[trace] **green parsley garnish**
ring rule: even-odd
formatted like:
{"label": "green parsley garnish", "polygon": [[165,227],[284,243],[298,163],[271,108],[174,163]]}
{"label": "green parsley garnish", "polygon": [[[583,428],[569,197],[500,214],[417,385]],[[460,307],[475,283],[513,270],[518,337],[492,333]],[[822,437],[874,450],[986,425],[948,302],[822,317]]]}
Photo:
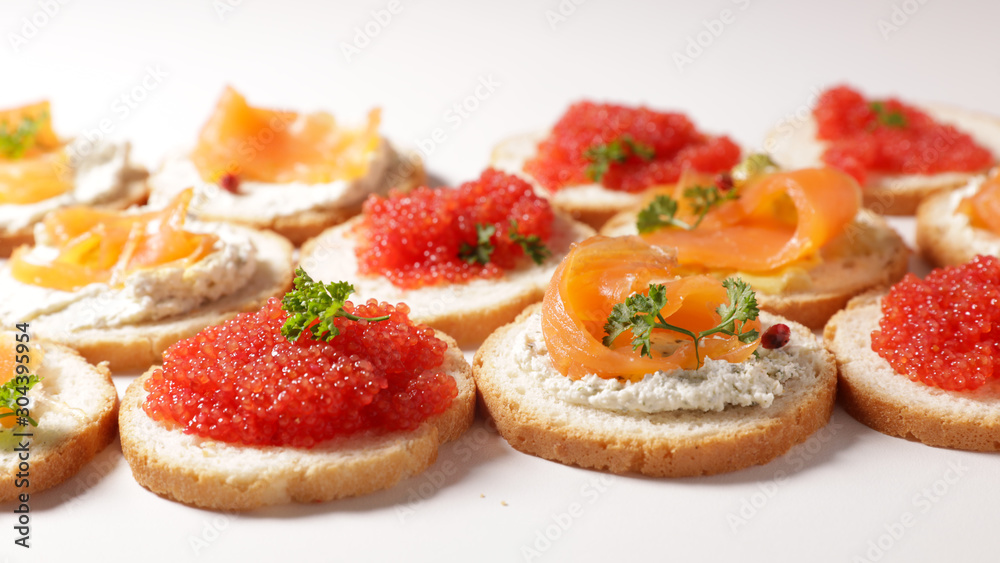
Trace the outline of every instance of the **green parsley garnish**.
{"label": "green parsley garnish", "polygon": [[477,242],[475,247],[463,241],[460,248],[459,257],[470,264],[477,263],[484,265],[488,263],[494,248],[490,240],[496,230],[493,225],[486,225],[477,223],[475,227],[477,235]]}
{"label": "green parsley garnish", "polygon": [[350,320],[358,321],[363,320],[374,322],[389,319],[388,315],[374,318],[360,317],[343,310],[343,306],[354,289],[353,285],[346,282],[337,282],[326,284],[315,281],[300,266],[295,270],[294,289],[286,294],[282,301],[282,308],[291,314],[281,329],[282,335],[290,341],[296,341],[304,330],[309,329],[314,340],[330,341],[340,333],[334,323],[335,317],[345,317]]}
{"label": "green parsley garnish", "polygon": [[[17,377],[12,378],[1,386],[0,384],[0,406],[11,411],[0,414],[0,418],[12,417],[16,416],[16,409],[21,408],[16,402],[17,398],[26,394],[35,384],[39,383],[40,379],[37,375],[31,374],[27,376],[27,383],[16,384]],[[24,417],[31,426],[37,426],[37,421],[30,417]]]}
{"label": "green parsley garnish", "polygon": [[527,255],[538,265],[542,264],[551,254],[551,253],[541,240],[539,236],[534,234],[526,236],[519,233],[516,219],[510,219],[510,228],[508,235],[512,242],[519,244]]}
{"label": "green parsley garnish", "polygon": [[709,211],[727,201],[735,200],[738,196],[736,190],[721,191],[717,186],[694,186],[683,191],[683,198],[690,200],[692,210],[695,215],[695,220],[689,223],[676,217],[678,209],[678,202],[668,195],[657,195],[646,207],[639,211],[636,224],[639,234],[645,234],[666,227],[676,227],[688,230],[693,230],[699,226]]}
{"label": "green parsley garnish", "polygon": [[874,101],[869,103],[869,107],[876,114],[877,122],[888,127],[901,128],[906,127],[908,123],[904,114],[900,110],[888,111],[885,106],[885,103],[880,101]]}
{"label": "green parsley garnish", "polygon": [[637,156],[646,161],[653,160],[655,152],[652,146],[635,141],[631,136],[626,134],[608,143],[594,145],[584,150],[584,157],[591,162],[586,169],[586,175],[595,182],[600,182],[608,171],[611,162],[624,163],[631,156]]}
{"label": "green parsley garnish", "polygon": [[698,333],[667,323],[659,311],[667,304],[665,285],[658,284],[650,284],[648,294],[637,293],[627,298],[624,303],[615,304],[604,328],[606,335],[603,339],[603,344],[608,347],[626,330],[630,330],[633,336],[632,343],[633,350],[640,350],[640,356],[652,356],[650,337],[653,329],[662,329],[671,330],[688,336],[693,340],[697,367],[702,366],[698,344],[705,337],[719,333],[736,337],[743,343],[751,342],[760,336],[757,330],[742,331],[743,325],[748,321],[756,319],[759,313],[754,291],[747,283],[738,278],[728,278],[722,282],[727,291],[729,304],[720,305],[715,311],[722,317],[718,325],[712,328]]}
{"label": "green parsley garnish", "polygon": [[28,117],[22,119],[16,128],[12,127],[7,121],[0,123],[0,155],[9,159],[17,159],[24,155],[24,153],[34,145],[40,125],[40,121],[45,117],[45,113],[38,119]]}
{"label": "green parsley garnish", "polygon": [[[477,263],[484,265],[488,263],[495,248],[491,242],[491,238],[497,230],[493,225],[476,223],[475,227],[477,234],[477,243],[475,247],[463,241],[458,256],[470,264]],[[525,253],[537,264],[541,264],[552,254],[538,235],[523,235],[518,232],[518,225],[516,219],[511,219],[508,237],[511,241],[521,246]]]}

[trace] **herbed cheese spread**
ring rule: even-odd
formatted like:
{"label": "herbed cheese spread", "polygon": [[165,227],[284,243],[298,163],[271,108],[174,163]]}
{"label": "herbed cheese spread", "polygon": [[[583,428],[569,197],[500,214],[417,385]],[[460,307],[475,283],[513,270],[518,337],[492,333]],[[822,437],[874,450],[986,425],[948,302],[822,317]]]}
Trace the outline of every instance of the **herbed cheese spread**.
{"label": "herbed cheese spread", "polygon": [[776,350],[758,349],[760,357],[734,364],[721,360],[709,360],[699,369],[648,374],[638,382],[603,379],[593,374],[576,380],[565,377],[554,368],[548,354],[541,328],[541,314],[536,312],[510,337],[507,353],[521,375],[524,384],[540,388],[552,397],[568,403],[621,412],[655,413],[680,410],[722,411],[728,406],[769,406],[784,390],[784,384],[803,370],[813,369],[822,356],[822,347],[817,338],[796,341]]}
{"label": "herbed cheese spread", "polygon": [[[30,321],[41,316],[58,316],[60,326],[67,331],[125,326],[182,314],[205,304],[236,292],[251,280],[257,268],[256,247],[246,233],[227,225],[192,222],[185,224],[185,230],[215,233],[218,237],[212,252],[191,266],[169,265],[133,272],[124,279],[122,287],[112,287],[104,283],[94,283],[72,292],[58,290],[22,283],[12,278],[9,268],[0,269],[0,294],[9,297],[0,301],[0,319],[17,322]],[[56,250],[48,245],[43,229],[36,229],[36,244],[27,258],[44,259]]]}
{"label": "herbed cheese spread", "polygon": [[194,164],[186,155],[175,155],[167,159],[162,168],[149,179],[151,190],[150,204],[154,206],[164,205],[182,191],[193,186],[196,192],[189,211],[194,215],[223,219],[233,218],[256,223],[267,223],[278,217],[286,217],[309,211],[320,211],[358,205],[371,193],[386,193],[391,186],[386,180],[391,171],[397,166],[400,156],[387,141],[381,140],[370,156],[369,166],[366,175],[351,181],[339,180],[322,184],[289,183],[282,184],[248,181],[239,182],[239,194],[234,194],[203,178]]}
{"label": "herbed cheese spread", "polygon": [[40,221],[46,213],[59,208],[77,205],[89,206],[110,202],[124,197],[128,192],[132,183],[144,180],[147,171],[130,160],[131,147],[128,142],[116,143],[101,140],[87,145],[81,140],[67,147],[68,154],[76,156],[69,161],[74,186],[70,191],[48,199],[29,204],[0,204],[0,230],[18,231]]}

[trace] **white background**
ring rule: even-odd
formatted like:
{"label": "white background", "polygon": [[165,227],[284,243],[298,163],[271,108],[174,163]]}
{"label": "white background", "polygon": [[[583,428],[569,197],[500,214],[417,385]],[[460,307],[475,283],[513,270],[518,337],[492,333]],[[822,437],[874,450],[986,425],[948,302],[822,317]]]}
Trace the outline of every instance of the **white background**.
{"label": "white background", "polygon": [[[495,142],[508,135],[545,128],[573,101],[587,97],[685,111],[707,132],[728,133],[747,148],[758,147],[768,127],[806,111],[820,89],[846,80],[868,93],[947,103],[999,114],[1000,3],[894,0],[809,3],[773,0],[721,0],[684,4],[568,0],[467,2],[398,1],[397,11],[385,25],[389,2],[267,2],[263,0],[132,2],[6,0],[0,4],[0,108],[48,97],[58,132],[68,136],[105,126],[111,136],[132,139],[139,159],[154,167],[165,150],[189,145],[227,82],[261,106],[330,110],[345,122],[359,122],[371,106],[383,107],[384,132],[402,146],[423,147],[430,172],[451,184],[479,175]],[[0,505],[0,561],[140,560],[445,561],[735,560],[748,561],[996,561],[999,456],[937,449],[881,435],[857,423],[838,408],[829,426],[806,443],[766,466],[713,477],[672,480],[610,475],[559,465],[516,452],[480,422],[457,443],[445,447],[431,470],[380,494],[317,505],[276,507],[238,516],[194,509],[157,497],[134,483],[116,442],[68,483],[31,498],[31,550],[14,546],[13,505]],[[912,241],[912,221],[892,221]]]}

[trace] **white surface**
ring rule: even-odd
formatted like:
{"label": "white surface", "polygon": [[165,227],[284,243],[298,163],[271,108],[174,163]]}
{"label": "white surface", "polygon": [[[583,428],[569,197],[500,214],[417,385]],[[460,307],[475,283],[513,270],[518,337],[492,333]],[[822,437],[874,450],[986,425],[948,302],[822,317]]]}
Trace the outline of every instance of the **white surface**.
{"label": "white surface", "polygon": [[[1000,18],[1000,3],[896,0],[811,3],[771,0],[723,0],[672,7],[658,2],[571,1],[408,2],[349,63],[341,50],[388,0],[331,3],[248,0],[141,2],[67,2],[15,53],[10,38],[50,0],[9,0],[0,4],[0,66],[4,73],[0,108],[44,97],[52,99],[56,128],[64,134],[105,125],[112,137],[132,138],[137,157],[152,166],[169,149],[190,144],[226,82],[233,83],[256,104],[328,109],[347,122],[359,121],[372,104],[384,107],[384,130],[401,145],[426,147],[428,168],[449,183],[478,176],[494,143],[508,135],[547,127],[571,101],[586,97],[685,110],[708,131],[729,133],[746,146],[756,146],[770,126],[805,110],[819,88],[847,79],[873,94],[897,93],[999,114],[1000,62],[995,25]],[[1000,456],[930,448],[872,432],[838,409],[831,424],[808,442],[768,465],[717,477],[672,480],[610,475],[563,466],[518,453],[479,424],[456,444],[446,447],[430,471],[379,494],[320,505],[279,507],[238,516],[198,510],[159,498],[134,483],[116,443],[65,485],[32,497],[32,549],[14,546],[13,505],[0,505],[0,561],[267,561],[582,561],[586,560],[995,561],[999,542],[995,527]],[[679,70],[673,58],[728,9],[730,21],[693,62]],[[120,100],[145,80],[149,92],[131,109]],[[482,98],[464,118],[452,107],[478,92]],[[545,13],[575,9],[553,28]],[[898,30],[882,36],[878,20],[892,24],[893,12]],[[892,221],[911,237],[912,222]],[[215,7],[239,3],[220,18]]]}

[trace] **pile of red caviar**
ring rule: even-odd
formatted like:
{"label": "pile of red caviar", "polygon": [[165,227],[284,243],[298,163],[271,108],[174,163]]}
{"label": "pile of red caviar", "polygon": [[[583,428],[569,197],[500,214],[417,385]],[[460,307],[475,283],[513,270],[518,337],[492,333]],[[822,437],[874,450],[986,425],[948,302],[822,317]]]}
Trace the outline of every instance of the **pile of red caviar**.
{"label": "pile of red caviar", "polygon": [[453,377],[435,371],[442,363],[447,344],[436,338],[432,329],[410,322],[406,305],[394,306],[372,300],[365,304],[344,306],[346,311],[365,317],[392,315],[381,322],[352,321],[340,316],[334,320],[341,333],[329,342],[314,341],[306,330],[296,342],[290,342],[279,333],[288,315],[275,297],[257,312],[245,313],[171,346],[164,354],[164,366],[149,377],[143,386],[149,393],[142,407],[152,419],[181,425],[185,432],[230,443],[302,447],[309,448],[326,439],[372,430],[383,431],[410,430],[432,415],[445,411],[458,392]]}
{"label": "pile of red caviar", "polygon": [[817,138],[830,142],[823,156],[824,162],[849,173],[863,185],[868,174],[872,172],[914,174],[931,174],[950,171],[969,172],[981,170],[991,165],[995,159],[989,150],[977,144],[973,138],[952,126],[939,123],[925,113],[896,99],[873,102],[865,99],[860,93],[846,86],[840,86],[828,90],[821,95],[813,112],[818,126]]}
{"label": "pile of red caviar", "polygon": [[686,167],[706,174],[727,171],[739,162],[740,148],[727,136],[713,137],[699,132],[687,117],[679,113],[656,112],[643,107],[636,108],[583,101],[572,105],[554,126],[550,135],[539,144],[535,158],[525,163],[524,170],[552,191],[567,186],[595,183],[587,171],[593,162],[585,156],[589,148],[627,138],[653,149],[653,158],[649,161],[633,153],[625,162],[612,162],[599,183],[610,189],[632,192],[642,191],[650,186],[675,183]]}
{"label": "pile of red caviar", "polygon": [[[461,283],[476,278],[496,278],[502,276],[504,269],[513,269],[524,255],[523,247],[511,239],[512,220],[516,221],[518,234],[525,236],[536,235],[545,243],[550,239],[554,214],[548,201],[538,196],[529,184],[519,178],[488,168],[478,180],[465,183],[454,189],[432,189],[421,187],[407,194],[392,193],[388,198],[373,195],[365,202],[356,251],[361,274],[384,276],[398,287],[409,289],[444,283]],[[493,250],[487,263],[470,262],[463,257],[463,244],[475,247],[477,243],[477,225],[492,226],[495,230],[490,239]]]}
{"label": "pile of red caviar", "polygon": [[883,299],[880,329],[872,332],[872,349],[882,357],[899,373],[905,374],[912,380],[949,390],[971,390],[1000,375],[1000,261],[995,257],[978,256],[965,265],[934,270],[922,281],[911,273],[893,287]]}

